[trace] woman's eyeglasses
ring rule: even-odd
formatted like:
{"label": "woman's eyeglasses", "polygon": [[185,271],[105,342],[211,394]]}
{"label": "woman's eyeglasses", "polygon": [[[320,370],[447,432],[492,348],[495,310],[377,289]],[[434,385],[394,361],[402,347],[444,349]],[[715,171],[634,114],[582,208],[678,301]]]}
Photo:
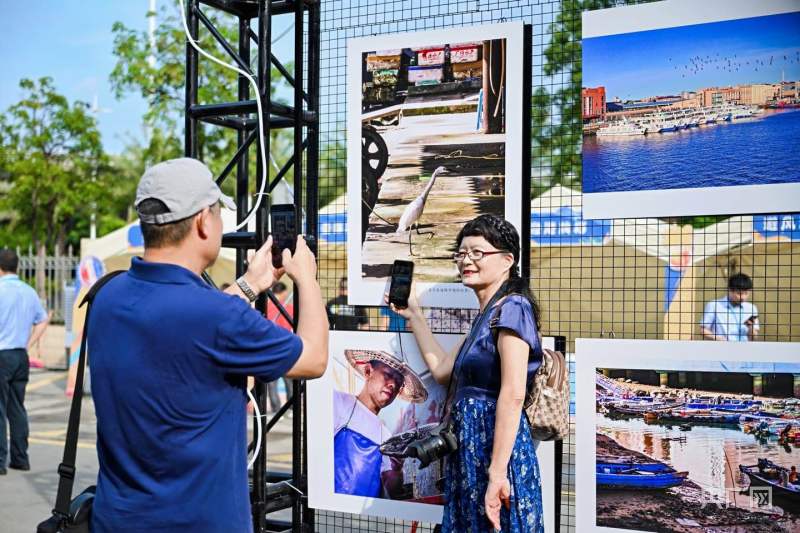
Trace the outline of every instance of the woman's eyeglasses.
{"label": "woman's eyeglasses", "polygon": [[485,251],[477,249],[468,252],[462,251],[455,252],[453,255],[453,260],[456,262],[461,262],[467,257],[469,257],[471,261],[476,262],[481,260],[485,256],[486,256],[504,253],[511,253],[505,250]]}

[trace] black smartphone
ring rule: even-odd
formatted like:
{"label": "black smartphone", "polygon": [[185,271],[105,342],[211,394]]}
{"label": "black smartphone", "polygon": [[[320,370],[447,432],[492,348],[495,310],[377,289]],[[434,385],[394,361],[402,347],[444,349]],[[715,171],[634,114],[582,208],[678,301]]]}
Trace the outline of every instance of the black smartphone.
{"label": "black smartphone", "polygon": [[271,251],[273,260],[273,265],[276,269],[282,267],[282,251],[287,248],[294,255],[296,245],[297,233],[297,228],[295,212],[295,206],[292,204],[278,204],[270,206],[270,230],[273,240]]}
{"label": "black smartphone", "polygon": [[392,266],[391,273],[391,279],[389,293],[389,302],[399,308],[404,308],[408,307],[408,299],[410,294],[413,275],[414,263],[409,261],[399,260],[395,260]]}
{"label": "black smartphone", "polygon": [[747,323],[754,323],[756,319],[757,321],[758,315],[752,315],[744,322]]}

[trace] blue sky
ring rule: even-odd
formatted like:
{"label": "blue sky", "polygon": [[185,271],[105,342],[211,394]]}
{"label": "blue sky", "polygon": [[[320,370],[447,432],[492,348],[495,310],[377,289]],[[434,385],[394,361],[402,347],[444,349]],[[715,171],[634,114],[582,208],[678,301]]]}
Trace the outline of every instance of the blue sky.
{"label": "blue sky", "polygon": [[[138,139],[142,138],[141,118],[145,110],[145,103],[136,95],[130,95],[118,102],[112,94],[108,77],[114,66],[112,24],[119,20],[129,27],[146,30],[149,0],[30,0],[23,2],[0,1],[3,15],[0,19],[0,56],[2,60],[0,71],[0,110],[4,110],[19,100],[22,94],[18,86],[19,79],[51,76],[58,91],[71,100],[80,99],[91,103],[97,94],[100,109],[106,110],[97,115],[104,146],[110,153],[120,153],[129,136]],[[276,44],[277,56],[284,59],[292,55],[293,33],[289,34]],[[273,35],[278,36],[289,24],[289,17],[279,17],[273,27]],[[157,6],[176,5],[174,0],[157,0]]]}
{"label": "blue sky", "polygon": [[583,40],[583,87],[605,86],[607,101],[619,96],[624,100],[659,95],[677,94],[684,90],[694,90],[704,87],[781,81],[782,72],[786,80],[800,80],[800,13],[792,13],[592,38]]}

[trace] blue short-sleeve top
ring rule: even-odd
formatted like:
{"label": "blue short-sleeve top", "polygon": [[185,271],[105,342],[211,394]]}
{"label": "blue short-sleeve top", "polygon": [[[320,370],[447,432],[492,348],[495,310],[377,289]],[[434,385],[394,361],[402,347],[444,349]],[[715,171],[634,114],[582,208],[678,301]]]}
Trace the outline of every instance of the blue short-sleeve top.
{"label": "blue short-sleeve top", "polygon": [[499,394],[501,382],[500,359],[496,346],[493,331],[506,330],[525,341],[530,347],[527,375],[529,384],[541,364],[543,355],[539,334],[530,301],[522,295],[508,295],[491,309],[485,312],[492,313],[483,320],[474,342],[467,352],[460,355],[454,370],[456,383],[455,402],[467,397],[495,401]]}

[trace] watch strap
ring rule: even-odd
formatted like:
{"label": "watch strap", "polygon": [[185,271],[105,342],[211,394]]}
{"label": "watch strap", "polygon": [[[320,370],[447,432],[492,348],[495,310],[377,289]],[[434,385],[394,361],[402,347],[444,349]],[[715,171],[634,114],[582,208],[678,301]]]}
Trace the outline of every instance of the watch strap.
{"label": "watch strap", "polygon": [[250,302],[254,302],[257,298],[257,295],[249,285],[244,279],[245,278],[241,277],[236,280],[236,284],[248,299]]}

